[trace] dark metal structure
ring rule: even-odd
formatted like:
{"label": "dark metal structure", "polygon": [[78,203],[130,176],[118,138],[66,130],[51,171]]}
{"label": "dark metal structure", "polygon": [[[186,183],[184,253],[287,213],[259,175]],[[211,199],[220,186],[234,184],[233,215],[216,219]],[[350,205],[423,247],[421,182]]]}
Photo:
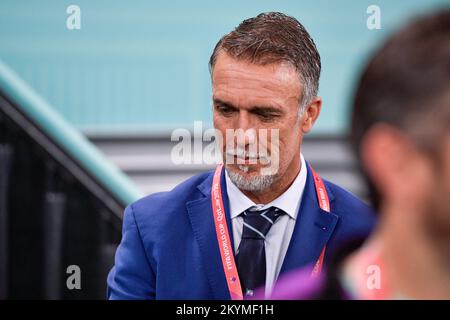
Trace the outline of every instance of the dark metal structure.
{"label": "dark metal structure", "polygon": [[[113,170],[111,165],[84,140],[58,118],[48,112],[44,105],[32,95],[20,80],[12,77],[11,70],[0,64],[0,299],[104,299],[106,292],[106,276],[113,263],[115,249],[120,240],[121,230],[121,215],[126,205],[139,196],[118,170]],[[79,266],[81,289],[72,289],[66,285],[71,265]],[[60,121],[59,126],[50,127],[54,121]]]}

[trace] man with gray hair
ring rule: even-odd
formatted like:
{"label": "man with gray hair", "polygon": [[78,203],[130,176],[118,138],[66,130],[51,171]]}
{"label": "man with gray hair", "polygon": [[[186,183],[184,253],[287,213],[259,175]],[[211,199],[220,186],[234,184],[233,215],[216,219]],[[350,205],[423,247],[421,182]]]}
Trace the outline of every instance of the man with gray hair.
{"label": "man with gray hair", "polygon": [[349,237],[366,236],[375,222],[372,210],[355,197],[332,183],[322,180],[307,163],[301,153],[303,136],[311,130],[321,111],[322,99],[317,96],[321,66],[320,57],[313,40],[303,26],[295,18],[271,11],[246,20],[217,43],[210,59],[212,86],[213,120],[223,161],[215,170],[192,177],[169,192],[153,194],[130,205],[125,211],[122,242],[117,250],[115,264],[108,277],[108,299],[240,299],[251,297],[256,287],[263,286],[268,296],[279,275],[295,268],[310,266],[312,276],[317,275],[333,250]]}

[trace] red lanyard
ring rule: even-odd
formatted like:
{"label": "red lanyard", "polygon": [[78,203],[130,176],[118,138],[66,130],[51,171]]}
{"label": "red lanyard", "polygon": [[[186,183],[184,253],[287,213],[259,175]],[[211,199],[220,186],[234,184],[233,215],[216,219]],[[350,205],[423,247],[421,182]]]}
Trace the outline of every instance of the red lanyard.
{"label": "red lanyard", "polygon": [[[327,212],[330,212],[330,207],[328,195],[323,181],[320,176],[316,173],[314,169],[310,165],[310,169],[313,175],[313,176],[318,202],[321,209]],[[323,247],[321,254],[314,267],[312,272],[312,276],[318,276],[322,269],[324,257],[325,256],[326,246]]]}
{"label": "red lanyard", "polygon": [[[220,180],[223,164],[217,166],[214,174],[211,193],[212,201],[212,207],[214,219],[217,240],[219,245],[222,263],[230,295],[232,300],[242,300],[243,298],[242,290],[236,265],[226,220],[225,215],[225,209],[223,203]],[[330,211],[329,200],[323,181],[310,165],[311,171],[313,175],[314,182],[319,205],[321,209],[328,212]],[[321,271],[323,263],[326,247],[324,247],[319,258],[314,267],[312,272],[312,276],[317,276]]]}
{"label": "red lanyard", "polygon": [[220,177],[223,165],[221,164],[217,166],[214,176],[211,193],[212,199],[212,206],[214,218],[217,240],[219,245],[222,263],[225,274],[230,295],[232,300],[242,300],[243,298],[241,286],[235,262],[227,225],[223,203],[220,181]]}

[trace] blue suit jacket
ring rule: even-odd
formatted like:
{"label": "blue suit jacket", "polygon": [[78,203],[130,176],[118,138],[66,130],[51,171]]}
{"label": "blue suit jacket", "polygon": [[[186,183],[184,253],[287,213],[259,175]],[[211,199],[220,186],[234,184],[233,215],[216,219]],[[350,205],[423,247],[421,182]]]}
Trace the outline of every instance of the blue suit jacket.
{"label": "blue suit jacket", "polygon": [[[126,208],[124,215],[123,236],[115,257],[115,265],[109,273],[107,296],[111,299],[217,299],[228,300],[230,297],[221,261],[220,253],[216,237],[211,204],[211,190],[213,170],[193,177],[182,183],[169,192],[156,193],[137,201]],[[297,268],[315,263],[319,256],[323,247],[327,245],[325,264],[331,251],[349,238],[365,236],[372,230],[375,220],[374,215],[371,209],[352,195],[334,184],[324,181],[330,200],[331,212],[327,213],[319,208],[311,172],[308,166],[307,180],[293,234],[280,274]],[[221,183],[228,227],[233,242],[225,178],[223,169]]]}

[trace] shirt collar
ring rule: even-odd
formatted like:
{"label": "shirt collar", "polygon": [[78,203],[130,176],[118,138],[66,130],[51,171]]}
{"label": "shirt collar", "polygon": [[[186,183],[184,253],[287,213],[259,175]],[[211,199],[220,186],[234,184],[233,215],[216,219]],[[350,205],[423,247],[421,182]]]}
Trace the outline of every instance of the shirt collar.
{"label": "shirt collar", "polygon": [[288,189],[282,194],[271,202],[265,205],[260,204],[256,204],[250,199],[233,183],[229,177],[227,170],[225,172],[227,194],[229,199],[230,215],[232,219],[236,217],[249,208],[255,206],[264,209],[274,206],[286,212],[291,218],[296,219],[300,208],[300,204],[303,192],[306,184],[307,172],[306,163],[302,154],[301,155],[301,168],[299,173]]}

